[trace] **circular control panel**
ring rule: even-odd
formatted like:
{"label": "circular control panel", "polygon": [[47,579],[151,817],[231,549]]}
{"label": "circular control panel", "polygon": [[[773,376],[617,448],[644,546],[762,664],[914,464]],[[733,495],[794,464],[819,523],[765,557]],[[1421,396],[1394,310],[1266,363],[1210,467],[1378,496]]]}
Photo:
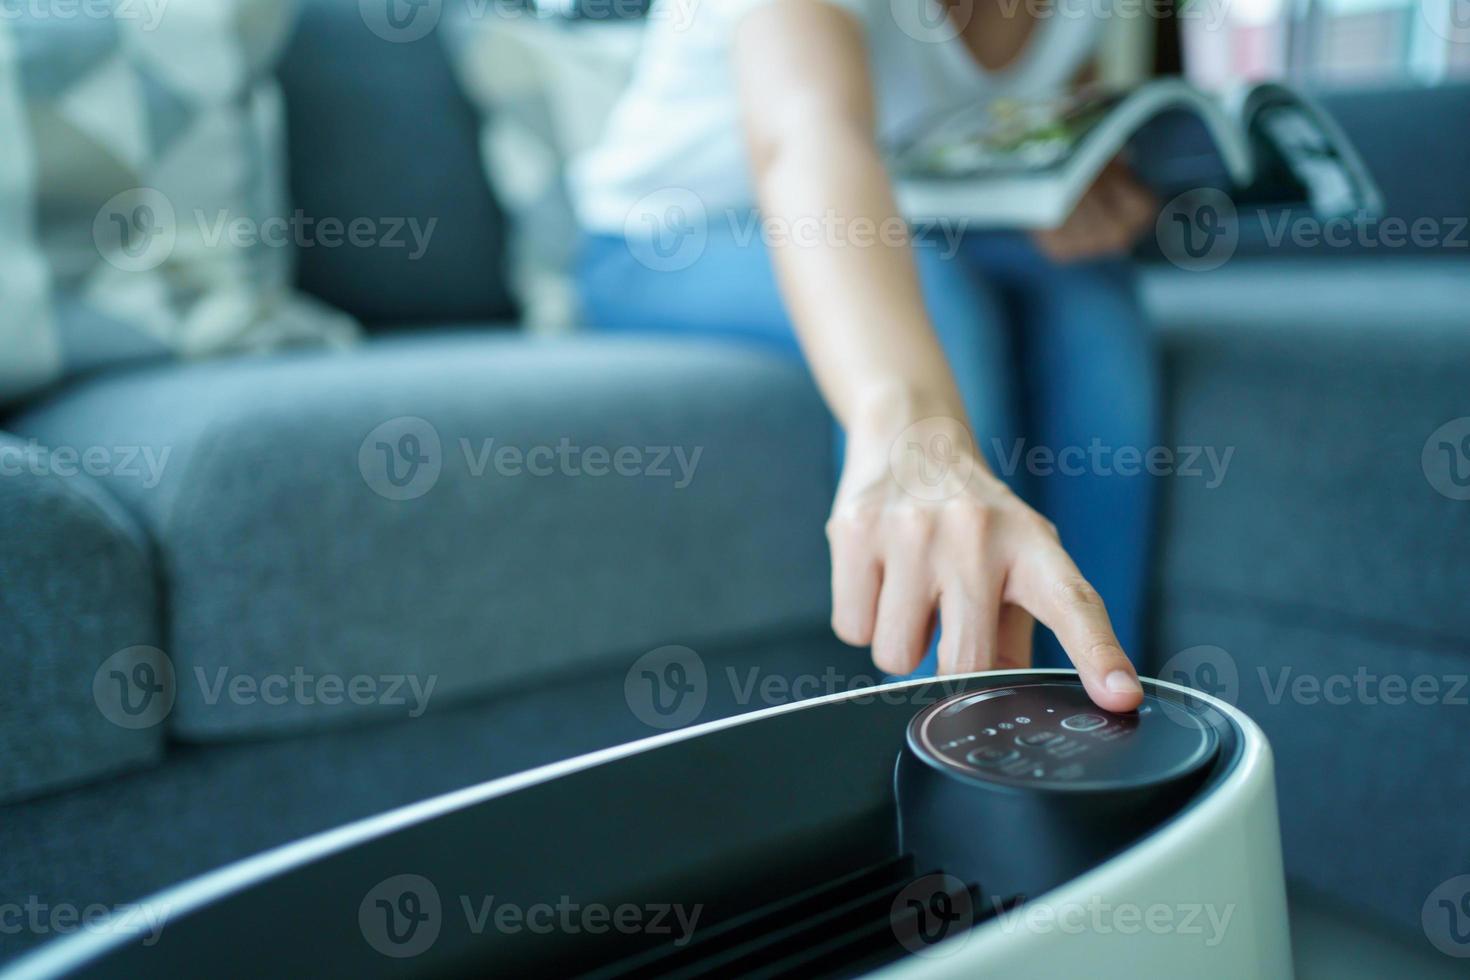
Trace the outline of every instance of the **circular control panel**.
{"label": "circular control panel", "polygon": [[911,720],[908,731],[909,749],[919,758],[941,770],[987,782],[1034,789],[1083,790],[1119,790],[1170,782],[1196,773],[1213,760],[1218,748],[1218,734],[1196,711],[1149,693],[1137,712],[1119,715],[1098,709],[1078,683],[1033,683],[956,695],[926,708]]}

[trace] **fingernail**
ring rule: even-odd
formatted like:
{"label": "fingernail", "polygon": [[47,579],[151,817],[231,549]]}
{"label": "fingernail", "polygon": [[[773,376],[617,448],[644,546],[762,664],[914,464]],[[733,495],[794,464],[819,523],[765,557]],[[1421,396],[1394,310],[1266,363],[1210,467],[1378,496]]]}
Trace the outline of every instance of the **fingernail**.
{"label": "fingernail", "polygon": [[1137,693],[1141,691],[1141,686],[1136,677],[1128,672],[1120,670],[1115,670],[1107,675],[1105,679],[1105,686],[1108,691],[1114,693]]}

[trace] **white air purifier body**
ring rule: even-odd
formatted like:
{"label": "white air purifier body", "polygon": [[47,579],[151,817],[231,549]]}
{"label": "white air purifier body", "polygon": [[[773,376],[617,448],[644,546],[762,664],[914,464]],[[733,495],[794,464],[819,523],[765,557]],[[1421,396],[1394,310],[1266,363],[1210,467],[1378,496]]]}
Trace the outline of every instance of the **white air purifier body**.
{"label": "white air purifier body", "polygon": [[[1145,679],[1145,710],[1111,716],[1090,705],[1071,671],[1022,670],[905,681],[774,706],[655,736],[444,795],[295,842],[159,893],[128,914],[166,926],[156,935],[103,927],[53,943],[16,963],[4,977],[268,976],[441,977],[473,975],[632,977],[832,977],[1174,980],[1284,980],[1293,974],[1270,748],[1256,725],[1230,705],[1177,685]],[[510,907],[519,925],[477,913]]]}

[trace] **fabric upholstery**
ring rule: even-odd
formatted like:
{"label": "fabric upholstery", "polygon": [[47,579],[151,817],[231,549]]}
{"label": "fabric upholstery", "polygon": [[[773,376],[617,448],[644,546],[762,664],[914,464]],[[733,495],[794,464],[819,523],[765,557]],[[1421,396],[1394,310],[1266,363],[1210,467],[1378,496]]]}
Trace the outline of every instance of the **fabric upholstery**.
{"label": "fabric upholstery", "polygon": [[[1209,272],[1192,272],[1161,265],[1147,267],[1139,279],[1143,300],[1164,330],[1207,331],[1212,344],[1244,348],[1240,354],[1269,360],[1283,344],[1303,355],[1302,345],[1318,341],[1328,362],[1341,360],[1331,349],[1341,344],[1356,348],[1365,332],[1380,335],[1394,331],[1452,333],[1464,327],[1466,305],[1470,300],[1470,251],[1459,257],[1373,257],[1333,254],[1282,260],[1241,257]],[[1237,337],[1250,343],[1230,344]]]}
{"label": "fabric upholstery", "polygon": [[[1162,661],[1152,669],[1171,681],[1181,679],[1163,664],[1182,653],[1194,665],[1194,685],[1221,693],[1216,684],[1199,682],[1233,670],[1238,678],[1225,694],[1262,727],[1273,748],[1285,867],[1292,880],[1393,923],[1407,936],[1422,935],[1421,913],[1426,899],[1437,886],[1470,865],[1470,838],[1465,834],[1461,807],[1470,792],[1470,773],[1463,764],[1470,660],[1463,640],[1447,642],[1442,636],[1257,598],[1233,599],[1175,588],[1164,599],[1158,627]],[[1424,695],[1432,683],[1438,694],[1416,701],[1409,685],[1417,680]]]}
{"label": "fabric upholstery", "polygon": [[290,291],[293,233],[287,224],[281,166],[282,106],[270,72],[290,24],[290,5],[282,0],[199,0],[186,4],[93,4],[69,17],[35,7],[0,19],[0,185],[0,290],[7,314],[0,320],[0,402],[12,400],[56,380],[127,361],[350,340],[355,329],[348,319]]}
{"label": "fabric upholstery", "polygon": [[[1461,261],[1403,264],[1349,259],[1284,267],[1239,261],[1210,274],[1160,273],[1148,292],[1164,327],[1168,444],[1233,452],[1223,479],[1213,488],[1201,480],[1171,478],[1164,492],[1154,673],[1225,695],[1261,723],[1275,750],[1288,872],[1307,885],[1417,930],[1424,897],[1454,869],[1470,866],[1470,849],[1455,802],[1470,794],[1470,778],[1461,764],[1470,700],[1470,571],[1463,554],[1470,527],[1470,399],[1463,368],[1470,360],[1470,337],[1464,330],[1470,287]],[[1398,832],[1412,813],[1413,833]]]}
{"label": "fabric upholstery", "polygon": [[[158,761],[164,752],[161,727],[124,728],[94,695],[94,679],[113,655],[130,648],[159,643],[155,584],[146,541],[136,523],[81,467],[81,460],[63,452],[53,456],[12,435],[0,433],[0,654],[5,679],[0,694],[0,805]],[[119,447],[106,446],[110,467],[121,466]],[[80,453],[85,447],[64,447]]]}
{"label": "fabric upholstery", "polygon": [[[625,678],[641,651],[610,652],[602,667],[558,676],[545,685],[395,723],[262,742],[174,747],[167,766],[126,779],[103,782],[0,813],[0,896],[32,896],[47,904],[125,903],[213,868],[313,833],[465,786],[660,732],[638,720],[624,696]],[[788,690],[828,693],[808,686],[835,666],[844,685],[874,679],[866,653],[842,646],[825,630],[743,638],[732,644],[696,648],[711,679],[700,722],[783,702]],[[0,962],[49,936],[0,931]],[[778,697],[768,700],[744,694],[750,677]]]}
{"label": "fabric upholstery", "polygon": [[568,329],[579,321],[572,275],[579,229],[566,186],[566,168],[575,156],[595,145],[633,72],[643,33],[642,23],[613,24],[552,18],[470,16],[467,8],[442,27],[460,83],[481,114],[480,149],[487,179],[509,215],[510,279],[529,329],[551,332]]}
{"label": "fabric upholstery", "polygon": [[782,359],[721,345],[583,340],[537,343],[506,337],[452,334],[415,340],[383,340],[348,355],[296,354],[139,372],[74,387],[13,420],[15,429],[44,443],[140,444],[171,452],[159,483],[103,477],[157,542],[167,595],[167,650],[179,683],[170,729],[184,738],[213,738],[375,718],[402,718],[411,706],[326,695],[241,695],[220,684],[276,684],[301,672],[308,678],[400,677],[399,696],[433,682],[429,709],[597,661],[614,650],[673,641],[687,642],[827,620],[827,560],[822,528],[832,489],[830,423],[804,370]]}
{"label": "fabric upholstery", "polygon": [[1436,491],[1440,471],[1425,472],[1425,446],[1442,425],[1470,415],[1470,394],[1462,370],[1470,355],[1470,337],[1464,329],[1470,286],[1463,262],[1391,264],[1349,260],[1292,271],[1277,264],[1238,263],[1209,274],[1176,273],[1153,280],[1145,295],[1164,329],[1171,443],[1234,451],[1224,479],[1213,489],[1202,480],[1174,479],[1167,489],[1162,576],[1166,587],[1270,599],[1450,637],[1470,633],[1470,570],[1447,545],[1446,534],[1470,528],[1467,504]]}
{"label": "fabric upholstery", "polygon": [[[1321,102],[1354,141],[1385,196],[1384,217],[1411,222],[1417,219],[1431,218],[1440,230],[1434,250],[1464,259],[1470,246],[1470,235],[1459,221],[1470,214],[1470,189],[1463,180],[1437,179],[1435,175],[1462,174],[1470,170],[1470,142],[1461,126],[1425,125],[1425,119],[1464,119],[1470,112],[1470,83],[1463,78],[1438,84],[1322,91]],[[1380,259],[1385,249],[1370,238],[1363,241],[1358,251]]]}
{"label": "fabric upholstery", "polygon": [[[443,44],[435,33],[398,43],[369,29],[366,12],[386,10],[385,2],[357,3],[334,0],[299,0],[298,24],[278,71],[284,93],[292,204],[309,220],[366,218],[383,224],[415,222],[427,236],[426,247],[308,248],[298,252],[300,287],[351,314],[368,326],[495,320],[508,327],[515,310],[505,284],[503,249],[504,223],[478,162],[475,116],[453,79]],[[454,6],[398,4],[398,8],[424,20]]]}

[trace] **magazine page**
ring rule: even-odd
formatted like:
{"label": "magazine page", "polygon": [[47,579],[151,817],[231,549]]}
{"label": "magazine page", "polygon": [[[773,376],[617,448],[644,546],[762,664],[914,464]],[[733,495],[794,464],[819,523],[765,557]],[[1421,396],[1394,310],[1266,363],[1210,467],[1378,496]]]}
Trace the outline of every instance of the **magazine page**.
{"label": "magazine page", "polygon": [[1059,225],[1098,174],[1152,118],[1178,109],[1200,120],[1216,148],[1225,171],[1235,183],[1246,183],[1253,173],[1249,147],[1239,127],[1213,99],[1179,79],[1159,79],[1127,92],[1090,88],[1044,100],[999,99],[965,108],[935,122],[891,156],[901,212],[914,222],[958,219],[985,226],[1045,228]]}
{"label": "magazine page", "polygon": [[1353,146],[1335,122],[1312,98],[1278,83],[1262,83],[1232,93],[1231,101],[1242,131],[1270,145],[1269,153],[1276,157],[1305,192],[1312,210],[1321,217],[1334,217],[1363,212],[1374,216],[1382,211],[1381,192]]}
{"label": "magazine page", "polygon": [[1110,112],[1126,97],[1126,93],[1087,89],[1042,100],[997,99],[964,108],[935,125],[896,154],[893,165],[898,176],[922,177],[928,179],[973,178],[988,174],[1032,173],[1062,170],[1086,137],[1105,122]]}

